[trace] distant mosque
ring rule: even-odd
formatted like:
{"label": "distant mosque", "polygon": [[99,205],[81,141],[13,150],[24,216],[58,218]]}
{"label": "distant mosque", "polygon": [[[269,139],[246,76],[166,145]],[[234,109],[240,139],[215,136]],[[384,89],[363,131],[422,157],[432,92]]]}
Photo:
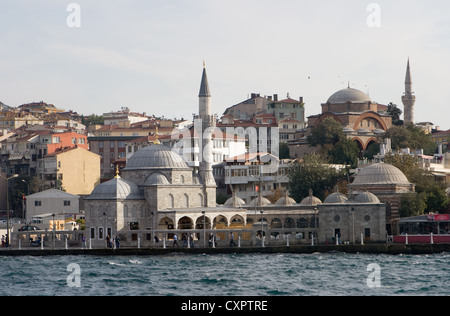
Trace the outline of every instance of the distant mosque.
{"label": "distant mosque", "polygon": [[[306,135],[311,133],[311,130],[327,117],[331,117],[342,124],[343,130],[346,136],[357,144],[361,152],[367,150],[370,145],[379,142],[378,137],[386,132],[392,125],[392,118],[387,112],[387,106],[378,103],[372,100],[369,95],[357,89],[351,88],[350,85],[346,88],[338,91],[331,95],[326,102],[322,104],[322,113],[314,115],[308,117],[308,127]],[[405,123],[410,122],[414,123],[414,110],[415,96],[412,90],[412,85],[410,63],[408,58],[405,82],[405,91],[402,97],[402,101],[404,105],[404,119]],[[307,144],[306,136],[301,139],[290,144],[291,153],[299,157],[314,150]]]}

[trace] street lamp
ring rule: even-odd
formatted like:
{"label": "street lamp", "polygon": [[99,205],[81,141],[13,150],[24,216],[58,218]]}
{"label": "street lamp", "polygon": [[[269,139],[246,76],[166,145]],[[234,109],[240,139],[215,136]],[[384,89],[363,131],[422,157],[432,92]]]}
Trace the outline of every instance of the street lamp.
{"label": "street lamp", "polygon": [[6,242],[6,246],[9,247],[10,245],[10,237],[9,218],[9,180],[13,178],[17,178],[18,176],[18,174],[14,174],[13,176],[7,178],[0,175],[0,177],[6,180],[6,192],[7,210],[7,231]]}
{"label": "street lamp", "polygon": [[261,235],[262,247],[265,247],[264,241],[264,237],[263,222],[263,210],[260,211],[261,215]]}
{"label": "street lamp", "polygon": [[206,242],[205,227],[205,212],[206,211],[202,210],[203,218],[203,247],[206,248]]}
{"label": "street lamp", "polygon": [[[26,201],[24,200],[23,200],[23,209],[22,220],[26,221],[25,220],[26,205]],[[30,195],[29,186],[28,182],[23,179],[20,181],[24,183],[27,185],[27,196]]]}

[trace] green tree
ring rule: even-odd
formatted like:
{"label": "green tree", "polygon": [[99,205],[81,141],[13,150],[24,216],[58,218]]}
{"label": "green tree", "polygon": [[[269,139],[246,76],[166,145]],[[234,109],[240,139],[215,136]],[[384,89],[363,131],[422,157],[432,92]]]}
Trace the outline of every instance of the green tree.
{"label": "green tree", "polygon": [[358,161],[359,149],[356,143],[346,137],[345,137],[338,142],[328,150],[328,154],[332,162],[337,164],[341,164],[350,165],[352,169],[357,167]]}
{"label": "green tree", "polygon": [[397,107],[397,105],[390,102],[388,105],[387,113],[392,117],[392,124],[396,126],[402,126],[404,123],[404,121],[400,119],[401,113],[402,115],[402,110]]}
{"label": "green tree", "polygon": [[413,193],[409,193],[407,194],[403,194],[400,200],[400,202],[399,213],[400,217],[407,217],[416,216],[424,214],[426,207],[423,194]]}
{"label": "green tree", "polygon": [[384,138],[391,138],[392,149],[409,148],[412,150],[423,149],[425,154],[431,155],[435,152],[437,147],[436,143],[432,140],[430,135],[425,133],[422,129],[418,127],[411,123],[408,123],[402,126],[393,126],[388,130],[386,132]]}
{"label": "green tree", "polygon": [[345,137],[343,132],[342,125],[332,117],[326,117],[316,126],[312,129],[311,134],[307,136],[307,140],[310,145],[314,147],[318,146],[333,145]]}
{"label": "green tree", "polygon": [[307,136],[307,140],[310,145],[314,147],[320,146],[322,147],[321,154],[325,155],[325,156],[329,162],[337,164],[348,164],[356,168],[359,154],[359,149],[356,143],[346,137],[343,131],[341,123],[330,117],[325,117],[318,125],[314,127],[310,135]]}
{"label": "green tree", "polygon": [[326,160],[318,154],[313,153],[309,155],[305,155],[301,161],[293,165],[289,172],[289,176],[290,194],[296,201],[300,201],[309,195],[309,190],[312,189],[315,196],[322,200],[332,191],[334,187],[347,178],[346,171],[339,171],[335,168],[326,164]]}
{"label": "green tree", "polygon": [[[438,212],[444,210],[450,201],[446,194],[446,184],[436,181],[434,175],[430,172],[419,167],[417,158],[410,155],[402,155],[396,154],[394,155],[386,155],[385,162],[394,165],[402,171],[410,182],[415,184],[415,190],[418,194],[417,199],[422,199],[425,206],[422,213],[425,212]],[[421,209],[419,207],[415,207],[415,215],[418,215],[416,211]],[[419,205],[418,201],[414,199],[415,206]],[[404,203],[412,203],[411,198],[407,198],[410,200]]]}
{"label": "green tree", "polygon": [[279,159],[289,159],[290,157],[290,153],[289,146],[288,144],[284,142],[280,142],[279,147]]}
{"label": "green tree", "polygon": [[92,115],[86,116],[88,117],[82,116],[82,124],[86,125],[87,126],[94,125],[99,124],[97,125],[102,125],[104,124],[104,120],[102,115],[90,114]]}

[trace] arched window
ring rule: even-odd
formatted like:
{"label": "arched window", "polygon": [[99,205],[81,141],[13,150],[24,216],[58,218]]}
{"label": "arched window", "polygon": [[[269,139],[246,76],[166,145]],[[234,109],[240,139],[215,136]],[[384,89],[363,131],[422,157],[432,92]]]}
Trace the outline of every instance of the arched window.
{"label": "arched window", "polygon": [[308,226],[308,221],[307,219],[302,217],[303,218],[300,218],[297,222],[297,228],[307,228]]}
{"label": "arched window", "polygon": [[280,219],[278,218],[274,218],[271,223],[271,228],[282,228],[282,223]]}
{"label": "arched window", "polygon": [[128,205],[124,205],[123,211],[124,215],[124,218],[128,218],[129,216],[129,214]]}
{"label": "arched window", "polygon": [[202,207],[204,206],[203,196],[200,192],[199,197],[199,206]]}
{"label": "arched window", "polygon": [[175,206],[174,200],[174,196],[171,194],[169,194],[169,206],[170,208],[174,208]]}
{"label": "arched window", "polygon": [[185,200],[185,204],[186,208],[189,208],[189,196],[186,194],[184,194]]}

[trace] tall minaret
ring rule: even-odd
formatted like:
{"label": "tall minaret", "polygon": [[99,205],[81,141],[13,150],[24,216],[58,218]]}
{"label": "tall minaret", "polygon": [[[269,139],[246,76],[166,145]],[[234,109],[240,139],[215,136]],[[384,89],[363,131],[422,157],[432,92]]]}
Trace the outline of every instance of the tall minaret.
{"label": "tall minaret", "polygon": [[201,130],[202,140],[199,139],[199,146],[201,146],[199,153],[201,154],[199,166],[199,173],[205,187],[205,191],[206,201],[205,205],[211,207],[215,206],[216,200],[216,183],[212,171],[212,164],[213,160],[212,149],[213,144],[212,139],[212,134],[216,125],[214,116],[211,113],[211,97],[208,80],[206,72],[205,62],[203,62],[203,71],[199,94],[199,114],[197,118],[202,121],[200,126],[199,122],[193,124],[198,128],[201,126]]}
{"label": "tall minaret", "polygon": [[408,59],[406,75],[405,82],[405,92],[403,96],[402,95],[402,100],[404,107],[404,122],[407,123],[409,122],[414,123],[414,106],[416,98],[412,91],[412,84],[409,59]]}

